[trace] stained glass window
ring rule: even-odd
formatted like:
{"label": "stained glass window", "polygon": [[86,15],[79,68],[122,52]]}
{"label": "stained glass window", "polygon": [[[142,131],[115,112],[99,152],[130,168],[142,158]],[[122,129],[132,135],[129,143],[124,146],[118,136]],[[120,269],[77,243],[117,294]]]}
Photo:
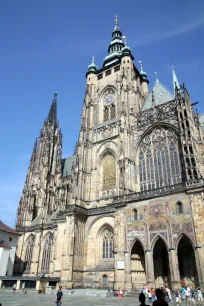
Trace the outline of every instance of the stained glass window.
{"label": "stained glass window", "polygon": [[32,236],[29,238],[28,239],[26,251],[25,258],[25,269],[26,271],[30,271],[32,259],[34,244],[34,237]]}
{"label": "stained glass window", "polygon": [[179,147],[179,143],[177,135],[173,129],[155,128],[152,133],[147,135],[142,141],[140,148],[139,159],[139,169],[140,183],[141,191],[158,188],[163,186],[176,184],[181,182],[181,168]]}
{"label": "stained glass window", "polygon": [[45,241],[43,249],[42,262],[41,270],[44,271],[49,271],[51,255],[52,243],[52,238],[50,235]]}
{"label": "stained glass window", "polygon": [[110,109],[110,118],[111,120],[115,118],[116,116],[116,114],[115,105],[112,105]]}
{"label": "stained glass window", "polygon": [[115,187],[116,183],[116,164],[115,159],[113,155],[109,153],[106,153],[102,160],[103,174],[103,188],[110,188]]}
{"label": "stained glass window", "polygon": [[111,231],[107,230],[104,232],[103,239],[103,258],[113,258],[113,233]]}
{"label": "stained glass window", "polygon": [[109,109],[110,108],[106,107],[104,109],[104,122],[109,120]]}

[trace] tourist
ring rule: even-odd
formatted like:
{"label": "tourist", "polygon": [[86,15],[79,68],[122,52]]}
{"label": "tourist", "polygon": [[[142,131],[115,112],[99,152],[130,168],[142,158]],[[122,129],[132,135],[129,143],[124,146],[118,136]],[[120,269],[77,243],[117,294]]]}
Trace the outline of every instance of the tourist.
{"label": "tourist", "polygon": [[148,297],[149,288],[147,284],[145,288],[146,297]]}
{"label": "tourist", "polygon": [[150,293],[151,291],[152,301],[153,303],[155,300],[155,291],[152,287]]}
{"label": "tourist", "polygon": [[196,301],[195,300],[195,291],[193,287],[190,289],[190,303],[191,301],[194,305]]}
{"label": "tourist", "polygon": [[15,283],[12,287],[13,291],[13,294],[15,294],[16,290],[16,285]]}
{"label": "tourist", "polygon": [[141,302],[140,306],[150,306],[145,304],[145,300],[146,298],[144,293],[140,293],[139,298],[140,304]]}
{"label": "tourist", "polygon": [[123,292],[120,287],[118,290],[118,299],[122,299]]}
{"label": "tourist", "polygon": [[175,292],[176,300],[176,304],[177,306],[181,304],[181,298],[179,290],[176,290]]}
{"label": "tourist", "polygon": [[182,301],[186,300],[185,299],[185,288],[186,287],[182,286],[181,291]]}
{"label": "tourist", "polygon": [[185,294],[186,304],[190,304],[189,303],[190,299],[189,301],[190,297],[190,289],[191,288],[187,287],[185,289]]}
{"label": "tourist", "polygon": [[164,292],[165,301],[168,303],[169,301],[169,297],[167,289],[167,287],[165,287]]}
{"label": "tourist", "polygon": [[171,293],[170,289],[166,286],[166,290],[168,294],[168,302],[171,302],[172,296],[171,298]]}
{"label": "tourist", "polygon": [[62,290],[62,286],[59,286],[59,289],[56,295],[57,295],[56,305],[57,304],[56,306],[60,306],[62,302],[62,298],[63,294]]}
{"label": "tourist", "polygon": [[23,282],[21,287],[22,291],[21,293],[23,294],[25,290],[25,282]]}
{"label": "tourist", "polygon": [[198,304],[201,305],[203,301],[203,296],[201,291],[199,287],[197,289],[198,300]]}
{"label": "tourist", "polygon": [[157,301],[156,299],[153,303],[153,306],[168,306],[168,304],[163,298],[163,293],[161,289],[156,289],[155,295],[156,293]]}
{"label": "tourist", "polygon": [[148,291],[149,304],[150,303],[152,303],[152,295],[150,291]]}

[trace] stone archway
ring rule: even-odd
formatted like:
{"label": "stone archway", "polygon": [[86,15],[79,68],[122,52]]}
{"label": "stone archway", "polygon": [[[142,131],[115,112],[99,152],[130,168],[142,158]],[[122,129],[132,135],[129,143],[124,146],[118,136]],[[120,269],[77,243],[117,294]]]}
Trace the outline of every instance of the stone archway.
{"label": "stone archway", "polygon": [[170,287],[171,282],[170,279],[170,275],[169,258],[167,248],[163,240],[163,239],[160,238],[159,237],[154,246],[153,253],[154,272],[155,278],[155,286],[156,288],[168,286]]}
{"label": "stone archway", "polygon": [[131,278],[132,286],[133,290],[140,289],[145,286],[146,282],[145,264],[145,260],[144,251],[141,243],[137,240],[134,244],[131,251]]}
{"label": "stone archway", "polygon": [[188,237],[184,235],[183,235],[180,240],[178,244],[177,252],[178,256],[179,269],[181,281],[181,284],[185,286],[189,285],[190,287],[199,285],[197,269],[195,257],[195,253],[192,245]]}
{"label": "stone archway", "polygon": [[102,277],[102,288],[107,288],[108,286],[108,278],[106,274],[105,273]]}

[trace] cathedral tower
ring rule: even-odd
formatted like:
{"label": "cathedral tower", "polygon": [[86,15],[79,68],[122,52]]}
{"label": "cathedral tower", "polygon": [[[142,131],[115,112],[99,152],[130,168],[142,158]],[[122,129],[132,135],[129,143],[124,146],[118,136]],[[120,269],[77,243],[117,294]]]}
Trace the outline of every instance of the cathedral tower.
{"label": "cathedral tower", "polygon": [[62,134],[59,128],[57,120],[57,94],[54,94],[53,101],[47,118],[44,122],[44,124],[41,130],[39,138],[36,139],[32,154],[22,195],[18,211],[17,224],[19,226],[31,226],[36,219],[38,219],[38,223],[41,219],[47,220],[57,208],[56,193],[57,195],[57,187],[60,181],[61,175],[62,143]]}

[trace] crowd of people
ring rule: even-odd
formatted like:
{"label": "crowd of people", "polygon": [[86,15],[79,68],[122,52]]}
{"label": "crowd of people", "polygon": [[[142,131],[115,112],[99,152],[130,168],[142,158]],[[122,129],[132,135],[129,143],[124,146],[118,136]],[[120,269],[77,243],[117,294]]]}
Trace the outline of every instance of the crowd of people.
{"label": "crowd of people", "polygon": [[[154,288],[149,289],[147,285],[145,289],[143,288],[140,292],[140,296],[142,300],[148,298],[149,303],[154,305],[153,306],[165,305],[169,305],[167,304],[172,301],[173,297],[175,297],[175,300],[177,305],[181,305],[183,301],[186,305],[195,304],[202,305],[203,303],[203,296],[201,291],[199,287],[196,289],[192,287],[186,286],[188,287],[182,287],[181,290],[171,291],[167,286],[164,288],[160,288],[155,290]],[[140,300],[141,304],[142,306],[142,302]],[[157,302],[159,299],[159,303]]]}

